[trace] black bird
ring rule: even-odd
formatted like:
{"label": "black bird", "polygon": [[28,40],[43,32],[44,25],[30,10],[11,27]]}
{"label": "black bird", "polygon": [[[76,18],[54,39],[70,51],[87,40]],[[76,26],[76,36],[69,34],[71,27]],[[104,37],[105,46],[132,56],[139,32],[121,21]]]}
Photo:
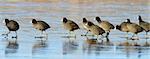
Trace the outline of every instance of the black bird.
{"label": "black bird", "polygon": [[119,25],[116,25],[116,29],[122,31],[123,32],[127,32],[127,36],[129,31],[127,27],[127,25],[128,23],[129,25],[128,20],[127,22],[123,22]]}
{"label": "black bird", "polygon": [[17,30],[19,29],[19,25],[16,21],[7,19],[5,19],[5,22],[7,27],[9,31],[7,34],[4,34],[8,36],[8,35],[11,31],[15,31],[16,35],[16,39],[17,37]]}
{"label": "black bird", "polygon": [[139,14],[138,21],[139,19],[139,25],[145,30],[146,34],[147,36],[148,34],[148,33],[150,30],[150,23],[147,22],[142,20],[142,18]]}
{"label": "black bird", "polygon": [[70,20],[68,20],[65,16],[63,19],[63,25],[66,30],[69,30],[69,33],[75,30],[80,29],[79,27],[74,21]]}
{"label": "black bird", "polygon": [[135,33],[136,35],[144,30],[142,27],[137,24],[130,22],[130,19],[127,19],[127,22],[130,24],[127,24],[127,27],[129,31],[130,32],[134,34],[132,37],[134,37]]}
{"label": "black bird", "polygon": [[98,17],[95,18],[99,24],[100,27],[106,31],[104,32],[108,32],[107,33],[106,37],[108,37],[109,33],[111,30],[112,29],[116,28],[113,26],[114,25],[107,21],[103,21],[99,18],[101,17],[96,16]]}
{"label": "black bird", "polygon": [[89,22],[93,23],[90,21],[89,21],[85,18],[83,18],[83,22],[82,23],[85,30],[87,30],[86,34],[84,35],[87,35],[90,30],[89,31],[89,27],[87,23]]}
{"label": "black bird", "polygon": [[89,30],[92,34],[97,35],[97,40],[98,38],[99,34],[100,35],[104,36],[102,34],[106,33],[105,32],[102,28],[97,25],[96,25],[91,22],[89,22],[87,23],[88,27]]}
{"label": "black bird", "polygon": [[[46,30],[51,27],[45,22],[43,21],[37,21],[36,19],[32,19],[32,23],[34,28],[38,30],[42,31],[42,35],[44,31],[45,33],[45,29]],[[47,35],[47,34],[46,33],[46,35]]]}

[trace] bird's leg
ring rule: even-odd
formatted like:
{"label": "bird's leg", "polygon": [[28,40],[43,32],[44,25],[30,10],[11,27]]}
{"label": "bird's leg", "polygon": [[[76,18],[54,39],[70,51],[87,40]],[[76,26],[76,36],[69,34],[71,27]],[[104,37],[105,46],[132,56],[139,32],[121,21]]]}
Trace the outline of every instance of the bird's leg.
{"label": "bird's leg", "polygon": [[16,30],[15,33],[16,36],[14,37],[11,38],[17,38],[17,34]]}
{"label": "bird's leg", "polygon": [[85,35],[89,34],[88,33],[88,31],[87,31]]}
{"label": "bird's leg", "polygon": [[68,36],[72,35],[71,34],[71,31],[69,31]]}
{"label": "bird's leg", "polygon": [[96,39],[98,39],[100,37],[97,35]]}
{"label": "bird's leg", "polygon": [[148,32],[146,32],[146,35],[148,35]]}
{"label": "bird's leg", "polygon": [[44,31],[41,31],[41,36],[40,34],[41,38],[44,37]]}
{"label": "bird's leg", "polygon": [[102,38],[106,38],[104,37],[106,36],[102,35],[101,34]]}
{"label": "bird's leg", "polygon": [[41,33],[40,37],[43,38],[45,36],[44,31],[41,31]]}
{"label": "bird's leg", "polygon": [[102,42],[101,43],[104,41],[100,38],[99,39],[99,35],[97,35],[97,38],[96,38],[98,42]]}
{"label": "bird's leg", "polygon": [[48,40],[48,33],[46,33],[46,40]]}
{"label": "bird's leg", "polygon": [[47,35],[46,31],[42,31],[42,37],[47,39],[48,37],[48,33]]}
{"label": "bird's leg", "polygon": [[132,36],[132,39],[135,40],[139,40],[139,38],[137,34],[134,34],[134,36]]}
{"label": "bird's leg", "polygon": [[135,35],[134,33],[132,36],[132,39]]}
{"label": "bird's leg", "polygon": [[41,31],[41,36],[45,35],[44,34],[44,31]]}
{"label": "bird's leg", "polygon": [[45,30],[44,33],[45,31],[45,35],[46,41],[48,38],[48,32],[47,34]]}
{"label": "bird's leg", "polygon": [[67,37],[69,37],[71,35],[71,31],[70,30],[66,36]]}
{"label": "bird's leg", "polygon": [[128,31],[127,34],[126,33],[125,37],[128,37]]}
{"label": "bird's leg", "polygon": [[43,36],[43,31],[39,31],[35,33],[38,34],[34,37],[37,38],[42,38]]}
{"label": "bird's leg", "polygon": [[[70,32],[70,36],[76,38],[76,36],[75,32],[71,31]],[[72,33],[71,34],[71,32],[72,32]]]}
{"label": "bird's leg", "polygon": [[75,32],[73,32],[74,34],[75,39],[76,37],[76,36]]}
{"label": "bird's leg", "polygon": [[98,38],[100,37],[97,35],[96,39],[99,40]]}
{"label": "bird's leg", "polygon": [[139,40],[139,37],[137,33],[136,36],[137,40]]}
{"label": "bird's leg", "polygon": [[109,33],[108,31],[106,34],[106,37],[108,37]]}
{"label": "bird's leg", "polygon": [[133,46],[139,46],[138,41],[138,39],[135,40],[135,45]]}
{"label": "bird's leg", "polygon": [[110,42],[109,38],[107,36],[106,38],[106,42]]}
{"label": "bird's leg", "polygon": [[147,40],[149,38],[148,33],[147,31],[145,36]]}

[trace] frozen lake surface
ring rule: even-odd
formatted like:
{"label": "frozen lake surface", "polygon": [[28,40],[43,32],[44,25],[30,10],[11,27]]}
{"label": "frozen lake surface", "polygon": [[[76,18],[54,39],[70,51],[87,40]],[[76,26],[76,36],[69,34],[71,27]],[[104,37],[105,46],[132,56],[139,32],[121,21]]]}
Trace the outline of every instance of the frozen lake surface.
{"label": "frozen lake surface", "polygon": [[[10,37],[14,35],[13,32],[6,39],[4,36],[0,36],[0,59],[146,59],[150,58],[150,38],[146,39],[145,34],[145,32],[139,33],[139,38],[140,38],[137,42],[138,45],[141,45],[139,46],[127,46],[123,44],[126,43],[127,38],[123,37],[127,34],[126,33],[116,30],[112,30],[109,37],[110,42],[105,42],[102,44],[94,44],[92,45],[87,43],[86,39],[93,39],[96,37],[89,36],[85,37],[80,35],[87,33],[86,32],[82,27],[81,25],[82,21],[82,18],[85,17],[96,24],[98,23],[93,19],[97,16],[100,16],[102,20],[103,19],[109,21],[115,25],[119,24],[124,21],[128,18],[130,18],[132,23],[133,22],[138,23],[138,15],[141,15],[144,21],[146,21],[150,22],[150,9],[150,5],[148,2],[142,3],[117,3],[93,2],[86,2],[72,3],[64,1],[60,1],[62,2],[41,2],[43,3],[35,2],[0,2],[0,35],[8,32],[7,28],[3,22],[5,18],[15,20],[20,24],[20,28],[18,31],[18,36],[16,44],[8,44],[8,42],[15,40],[17,39]],[[46,21],[51,27],[51,28],[47,30],[48,36],[48,40],[43,42],[39,41],[41,40],[45,40],[45,38],[36,38],[34,37],[40,33],[32,27],[32,25],[31,20],[34,18],[40,20]],[[71,37],[66,37],[68,32],[67,30],[63,29],[62,25],[62,21],[61,21],[63,17],[67,17],[67,18],[72,20],[79,24],[81,28],[80,30],[75,31],[76,37],[77,38]],[[135,42],[136,41],[129,40],[129,43],[134,44]],[[129,39],[132,36],[132,33],[129,33],[128,35]],[[146,37],[150,37],[150,32],[148,36]],[[73,33],[72,35],[69,36],[73,36]],[[105,37],[104,40],[106,39]]]}

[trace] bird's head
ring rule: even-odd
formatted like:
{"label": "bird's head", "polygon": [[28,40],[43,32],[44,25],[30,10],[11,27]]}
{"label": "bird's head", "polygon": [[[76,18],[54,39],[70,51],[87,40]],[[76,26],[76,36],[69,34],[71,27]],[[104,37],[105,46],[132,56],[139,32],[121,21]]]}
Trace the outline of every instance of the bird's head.
{"label": "bird's head", "polygon": [[6,18],[5,21],[6,24],[9,23],[9,19]]}
{"label": "bird's head", "polygon": [[90,26],[95,25],[91,22],[86,23],[89,25],[87,26]]}
{"label": "bird's head", "polygon": [[63,17],[63,23],[66,23],[68,21],[66,17]]}
{"label": "bird's head", "polygon": [[98,16],[94,19],[98,21],[96,22],[101,22],[100,16],[99,18]]}
{"label": "bird's head", "polygon": [[140,23],[141,22],[143,21],[141,16],[139,15],[138,19]]}
{"label": "bird's head", "polygon": [[86,23],[87,22],[86,18],[83,18],[83,23]]}
{"label": "bird's head", "polygon": [[32,19],[32,23],[35,24],[37,23],[36,19]]}
{"label": "bird's head", "polygon": [[118,25],[116,25],[116,29],[120,30],[121,27]]}
{"label": "bird's head", "polygon": [[127,22],[130,23],[131,23],[129,18],[128,20],[127,18]]}

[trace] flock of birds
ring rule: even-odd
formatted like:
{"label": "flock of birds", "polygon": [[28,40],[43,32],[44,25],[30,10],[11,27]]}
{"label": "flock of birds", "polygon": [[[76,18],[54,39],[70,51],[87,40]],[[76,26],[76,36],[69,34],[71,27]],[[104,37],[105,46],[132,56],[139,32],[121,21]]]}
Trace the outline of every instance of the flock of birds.
{"label": "flock of birds", "polygon": [[[108,37],[111,30],[117,28],[115,29],[119,30],[123,32],[128,32],[126,33],[130,32],[134,34],[133,35],[132,37],[136,37],[134,36],[143,31],[147,32],[146,33],[147,36],[148,34],[148,33],[150,30],[150,23],[142,20],[142,18],[139,14],[138,21],[139,19],[139,24],[134,23],[129,20],[131,19],[127,19],[127,21],[125,22],[123,22],[119,25],[114,26],[113,24],[107,21],[105,21],[101,20],[101,18],[97,16],[96,18],[95,16],[95,20],[100,24],[98,25],[97,25],[90,21],[85,18],[83,18],[83,23],[82,21],[84,29],[88,31],[87,32],[85,35],[87,35],[88,32],[90,32],[94,35],[97,35],[97,37],[100,35],[104,36],[102,35],[105,33],[107,33],[106,37]],[[64,17],[63,20],[63,24],[66,29],[70,31],[74,31],[75,30],[80,29],[78,25],[73,21],[72,20],[68,20],[68,19]]]}
{"label": "flock of birds", "polygon": [[[95,20],[100,24],[97,25],[90,21],[85,18],[83,18],[83,22],[82,23],[85,30],[87,30],[87,32],[85,35],[89,34],[88,33],[89,32],[93,34],[91,35],[96,35],[98,40],[99,35],[103,36],[101,37],[108,37],[110,32],[111,32],[111,30],[116,28],[116,29],[121,31],[124,32],[128,33],[129,32],[133,33],[133,36],[131,37],[136,37],[134,36],[141,32],[145,31],[147,36],[148,34],[148,33],[150,30],[150,23],[143,20],[142,19],[142,18],[139,14],[138,21],[139,19],[139,24],[134,23],[129,20],[131,19],[127,19],[127,21],[125,22],[123,22],[119,25],[114,26],[113,24],[107,21],[101,20],[101,18],[97,16],[96,18],[95,16]],[[75,21],[69,20],[65,17],[64,17],[62,22],[65,29],[71,32],[77,30],[81,28],[74,22]],[[9,31],[8,33],[2,35],[7,35],[8,37],[8,35],[11,31],[15,31],[16,35],[15,39],[16,37],[17,39],[17,31],[19,28],[19,23],[17,23],[17,22],[13,20],[5,19],[5,22],[7,27]],[[32,23],[34,28],[38,30],[42,31],[42,33],[46,30],[50,28],[50,27],[46,22],[42,21],[37,21],[36,19],[32,19]],[[106,33],[106,36],[102,35],[105,33]]]}

